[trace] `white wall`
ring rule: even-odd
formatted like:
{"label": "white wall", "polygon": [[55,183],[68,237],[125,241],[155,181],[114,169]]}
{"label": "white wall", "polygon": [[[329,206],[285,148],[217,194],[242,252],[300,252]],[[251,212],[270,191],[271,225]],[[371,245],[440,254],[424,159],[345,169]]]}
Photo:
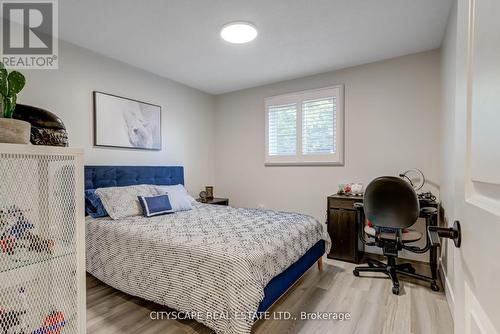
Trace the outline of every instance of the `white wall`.
{"label": "white wall", "polygon": [[[440,51],[427,52],[264,86],[216,96],[215,140],[216,154],[215,191],[217,195],[230,197],[231,205],[247,207],[262,206],[275,209],[296,211],[312,215],[321,221],[325,221],[326,197],[336,191],[339,183],[362,182],[366,185],[373,178],[382,175],[395,175],[400,171],[414,167],[422,169],[427,178],[435,184],[439,184],[440,166],[440,75]],[[264,97],[297,91],[328,86],[335,84],[345,84],[345,166],[322,166],[264,167]]]}
{"label": "white wall", "polygon": [[[27,104],[44,108],[58,115],[64,122],[69,133],[70,146],[84,148],[86,164],[181,165],[185,167],[186,186],[193,194],[197,194],[205,185],[214,183],[214,98],[210,95],[178,83],[135,68],[128,65],[65,42],[59,43],[59,70],[22,70],[27,79],[27,85],[19,97],[19,103]],[[162,106],[162,151],[99,148],[93,146],[93,111],[92,92],[95,90],[101,91],[156,104]]]}

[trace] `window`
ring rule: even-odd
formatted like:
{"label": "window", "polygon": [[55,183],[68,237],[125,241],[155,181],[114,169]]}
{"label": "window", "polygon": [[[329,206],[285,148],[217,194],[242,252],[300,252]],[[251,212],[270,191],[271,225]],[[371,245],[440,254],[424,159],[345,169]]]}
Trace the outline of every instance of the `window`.
{"label": "window", "polygon": [[269,134],[269,155],[272,156],[295,155],[297,144],[296,140],[297,136],[297,106],[294,104],[289,104],[287,105],[282,105],[270,106],[268,110]]}
{"label": "window", "polygon": [[271,97],[265,100],[266,118],[266,154],[265,161],[266,165],[302,165],[343,164],[343,85]]}

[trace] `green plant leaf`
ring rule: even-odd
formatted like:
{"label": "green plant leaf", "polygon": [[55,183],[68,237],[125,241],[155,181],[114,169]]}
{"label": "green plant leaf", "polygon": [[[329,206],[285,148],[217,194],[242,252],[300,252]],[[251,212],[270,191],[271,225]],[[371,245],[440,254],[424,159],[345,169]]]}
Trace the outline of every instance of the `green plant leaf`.
{"label": "green plant leaf", "polygon": [[7,110],[6,111],[4,107],[4,117],[9,118],[13,118],[14,111],[16,106],[17,98],[17,97],[18,96],[14,95],[6,98],[9,102],[8,105],[9,109]]}
{"label": "green plant leaf", "polygon": [[10,116],[12,119],[15,109],[15,108],[17,104],[17,95],[12,95],[10,99],[11,99],[11,105]]}
{"label": "green plant leaf", "polygon": [[12,102],[11,103],[12,98],[10,97],[4,96],[3,99],[3,117],[8,118],[12,118],[13,111]]}
{"label": "green plant leaf", "polygon": [[8,74],[8,95],[13,95],[17,94],[24,88],[25,84],[25,77],[20,72],[16,71],[13,71]]}
{"label": "green plant leaf", "polygon": [[3,69],[0,69],[0,93],[3,97],[4,96],[8,95],[8,82],[7,78],[8,78],[7,74],[7,70],[5,68],[1,68]]}

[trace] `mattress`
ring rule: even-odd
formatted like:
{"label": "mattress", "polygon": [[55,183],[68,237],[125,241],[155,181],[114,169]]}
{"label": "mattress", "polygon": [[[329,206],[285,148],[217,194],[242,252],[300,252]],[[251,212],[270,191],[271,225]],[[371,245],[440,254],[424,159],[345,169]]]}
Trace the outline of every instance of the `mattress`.
{"label": "mattress", "polygon": [[271,280],[292,265],[320,240],[325,240],[327,251],[330,247],[330,240],[321,223],[309,216],[300,214],[256,209],[246,209],[204,204],[195,204],[193,210],[149,218],[139,217],[117,220],[108,217],[96,219],[86,218],[86,231],[87,271],[107,284],[126,293],[152,301],[189,314],[196,314],[196,320],[221,333],[250,333],[260,303],[264,297],[264,289]]}

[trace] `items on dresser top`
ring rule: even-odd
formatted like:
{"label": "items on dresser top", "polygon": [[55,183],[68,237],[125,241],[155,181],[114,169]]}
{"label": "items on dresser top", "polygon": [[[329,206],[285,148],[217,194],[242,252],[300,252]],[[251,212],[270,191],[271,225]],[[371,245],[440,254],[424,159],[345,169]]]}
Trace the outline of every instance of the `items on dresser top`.
{"label": "items on dresser top", "polygon": [[346,184],[339,184],[339,189],[337,193],[339,195],[341,195],[362,196],[363,192],[363,184],[361,183],[350,183]]}
{"label": "items on dresser top", "polygon": [[214,197],[214,187],[212,186],[206,186],[205,189],[207,199],[213,199]]}
{"label": "items on dresser top", "polygon": [[212,186],[206,186],[204,190],[199,193],[199,199],[201,199],[201,202],[205,203],[210,200],[214,199],[214,187]]}
{"label": "items on dresser top", "polygon": [[200,202],[206,202],[207,198],[207,194],[206,191],[202,191],[199,194],[199,198],[197,199],[202,201]]}
{"label": "items on dresser top", "polygon": [[418,197],[421,202],[424,201],[431,202],[436,201],[437,198],[436,197],[432,192],[428,191],[429,192],[423,192],[418,194]]}
{"label": "items on dresser top", "polygon": [[[409,183],[416,192],[422,189],[426,183],[426,179],[424,173],[419,169],[415,168],[403,172],[399,174],[399,177],[403,179]],[[437,200],[436,196],[430,191],[423,191],[417,194],[422,208],[422,201],[433,202]]]}

